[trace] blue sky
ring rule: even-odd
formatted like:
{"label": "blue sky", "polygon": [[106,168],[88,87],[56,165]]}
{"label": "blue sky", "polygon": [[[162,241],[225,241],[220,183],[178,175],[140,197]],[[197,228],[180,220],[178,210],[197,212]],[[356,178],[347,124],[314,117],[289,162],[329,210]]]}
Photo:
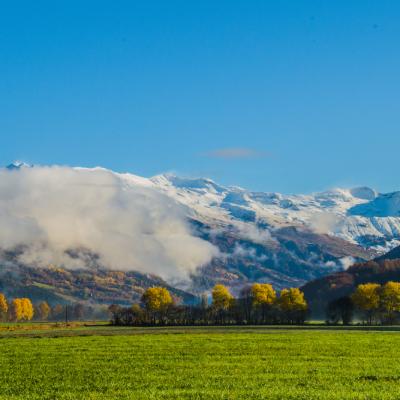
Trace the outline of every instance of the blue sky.
{"label": "blue sky", "polygon": [[118,1],[2,2],[0,18],[0,159],[3,165],[18,158],[33,163],[90,166],[100,165],[120,171],[128,171],[146,176],[169,171],[188,176],[208,176],[224,184],[234,184],[256,190],[295,192],[308,192],[336,186],[370,185],[382,191],[400,190],[397,173],[400,147],[400,3],[392,1],[230,1]]}

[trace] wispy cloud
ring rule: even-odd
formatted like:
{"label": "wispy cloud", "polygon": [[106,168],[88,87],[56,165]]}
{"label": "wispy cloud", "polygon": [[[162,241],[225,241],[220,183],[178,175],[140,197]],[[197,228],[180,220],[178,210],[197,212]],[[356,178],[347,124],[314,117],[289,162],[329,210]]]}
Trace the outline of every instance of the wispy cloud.
{"label": "wispy cloud", "polygon": [[204,154],[206,156],[210,158],[224,159],[228,160],[233,159],[249,159],[260,158],[264,157],[268,155],[267,153],[250,148],[240,147],[235,148],[224,148],[213,150]]}

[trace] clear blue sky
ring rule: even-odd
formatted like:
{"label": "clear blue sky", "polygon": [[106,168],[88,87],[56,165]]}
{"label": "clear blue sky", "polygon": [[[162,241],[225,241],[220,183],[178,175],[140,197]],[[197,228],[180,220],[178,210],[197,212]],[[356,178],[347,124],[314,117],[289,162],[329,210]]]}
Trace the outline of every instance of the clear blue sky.
{"label": "clear blue sky", "polygon": [[398,173],[400,139],[400,1],[265,1],[71,1],[17,1],[2,2],[0,16],[0,159],[3,165],[17,158],[33,163],[90,166],[98,165],[148,176],[171,170],[187,176],[208,176],[224,184],[234,184],[257,190],[292,192],[307,192],[339,185],[371,185],[382,191],[400,190]]}

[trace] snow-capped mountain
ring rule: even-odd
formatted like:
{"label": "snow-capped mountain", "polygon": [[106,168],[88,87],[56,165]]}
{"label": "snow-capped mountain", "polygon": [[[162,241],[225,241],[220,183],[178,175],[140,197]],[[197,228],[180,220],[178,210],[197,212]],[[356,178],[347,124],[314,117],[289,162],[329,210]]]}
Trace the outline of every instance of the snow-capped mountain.
{"label": "snow-capped mountain", "polygon": [[258,230],[270,232],[273,238],[274,230],[285,227],[305,228],[317,233],[329,235],[343,239],[351,243],[383,253],[400,244],[400,192],[381,194],[368,187],[361,187],[350,189],[336,189],[308,195],[283,195],[279,193],[253,192],[237,187],[225,187],[217,184],[209,179],[185,179],[170,175],[159,175],[148,180],[170,196],[189,207],[195,215],[205,221],[215,220],[222,224],[227,223],[239,226],[243,223],[256,227]]}
{"label": "snow-capped mountain", "polygon": [[[305,195],[285,195],[278,193],[252,192],[238,187],[225,187],[209,179],[202,178],[190,179],[167,174],[153,177],[145,181],[145,184],[154,186],[188,208],[188,214],[193,220],[198,221],[212,231],[206,237],[215,243],[229,255],[225,261],[214,262],[214,268],[208,267],[208,273],[220,279],[226,274],[226,281],[233,280],[249,279],[273,281],[279,284],[296,284],[296,281],[306,281],[312,277],[325,274],[328,268],[334,269],[347,268],[354,260],[367,259],[374,255],[384,253],[400,244],[400,193],[382,194],[368,187],[361,187],[349,189],[334,189],[324,192]],[[138,181],[130,175],[124,175],[124,179]],[[227,236],[232,235],[229,245],[224,244]],[[213,236],[215,230],[220,233]]]}
{"label": "snow-capped mountain", "polygon": [[380,194],[373,189],[366,187],[347,189],[334,189],[324,192],[305,195],[285,195],[278,193],[252,192],[239,187],[226,187],[206,178],[183,178],[169,174],[160,175],[146,180],[127,174],[120,176],[129,184],[144,184],[153,186],[187,207],[189,217],[200,223],[204,237],[216,244],[229,256],[225,259],[215,260],[204,275],[203,280],[211,276],[216,280],[225,279],[227,284],[231,281],[254,280],[272,281],[278,285],[297,284],[317,276],[327,274],[328,270],[346,268],[355,260],[367,259],[375,255],[384,253],[400,244],[400,208],[399,203],[400,193]]}
{"label": "snow-capped mountain", "polygon": [[[209,287],[218,281],[239,288],[248,282],[260,281],[271,282],[278,287],[300,285],[307,281],[347,267],[355,260],[366,260],[390,250],[400,243],[400,193],[381,194],[370,188],[336,189],[308,195],[285,195],[278,193],[254,192],[238,187],[227,187],[205,178],[182,178],[169,173],[149,178],[145,178],[129,173],[117,173],[100,168],[74,168],[73,171],[104,171],[112,176],[124,192],[134,193],[141,188],[150,188],[169,198],[183,209],[186,217],[190,221],[193,235],[198,236],[218,248],[219,254],[192,276],[192,291],[198,291]],[[14,163],[6,169],[12,174],[31,166],[22,163]]]}

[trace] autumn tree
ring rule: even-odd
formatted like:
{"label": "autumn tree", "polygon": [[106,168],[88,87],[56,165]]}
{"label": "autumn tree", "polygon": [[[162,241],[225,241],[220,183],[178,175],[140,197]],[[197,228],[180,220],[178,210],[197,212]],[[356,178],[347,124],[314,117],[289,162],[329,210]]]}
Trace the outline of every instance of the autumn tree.
{"label": "autumn tree", "polygon": [[212,306],[217,318],[217,322],[224,323],[227,312],[234,302],[234,298],[230,292],[229,292],[228,288],[221,284],[214,285],[212,292]]}
{"label": "autumn tree", "polygon": [[2,293],[0,293],[0,317],[1,321],[5,321],[7,317],[8,309],[8,303],[6,298],[4,294]]}
{"label": "autumn tree", "polygon": [[352,295],[351,298],[353,302],[357,309],[363,313],[366,318],[368,324],[371,325],[374,319],[378,312],[380,304],[380,291],[381,287],[379,284],[371,283],[367,283],[365,284],[360,284]]}
{"label": "autumn tree", "polygon": [[400,312],[400,283],[390,281],[381,287],[380,293],[380,307],[382,314],[382,320],[392,325],[395,321],[396,313]]}
{"label": "autumn tree", "polygon": [[14,321],[30,321],[33,317],[34,313],[34,309],[31,301],[27,298],[14,298],[11,304],[10,310],[10,319]]}
{"label": "autumn tree", "polygon": [[22,310],[22,318],[23,320],[28,321],[32,320],[32,319],[34,315],[34,308],[32,303],[30,299],[26,298],[23,298],[19,300],[21,300]]}
{"label": "autumn tree", "polygon": [[174,302],[173,301],[169,291],[165,288],[161,287],[153,287],[147,289],[143,295],[142,300],[145,306],[148,310],[155,311],[159,311],[165,309]]}
{"label": "autumn tree", "polygon": [[17,298],[16,298],[12,300],[12,301],[9,308],[9,319],[12,321],[18,321],[22,319],[22,306],[21,299]]}
{"label": "autumn tree", "polygon": [[219,309],[225,310],[229,309],[230,306],[233,299],[233,297],[229,291],[225,286],[221,284],[216,284],[218,285],[215,285],[212,291],[212,304],[214,308]]}
{"label": "autumn tree", "polygon": [[297,288],[290,288],[281,290],[278,302],[280,310],[281,310],[283,319],[287,322],[292,323],[301,323],[305,321],[307,310],[307,303],[304,297],[304,293]]}
{"label": "autumn tree", "polygon": [[275,303],[276,299],[276,293],[272,286],[273,285],[268,284],[256,283],[252,285],[251,290],[252,303],[255,308],[261,311],[261,322],[264,323],[266,322],[267,314],[271,310],[271,306]]}
{"label": "autumn tree", "polygon": [[37,307],[38,314],[38,318],[43,321],[48,319],[51,311],[51,309],[49,305],[46,301],[42,301]]}
{"label": "autumn tree", "polygon": [[170,293],[166,288],[160,287],[153,287],[146,290],[142,297],[142,301],[146,309],[150,314],[150,316],[155,324],[158,316],[162,324],[166,322],[167,312],[169,307],[173,305],[173,300]]}

